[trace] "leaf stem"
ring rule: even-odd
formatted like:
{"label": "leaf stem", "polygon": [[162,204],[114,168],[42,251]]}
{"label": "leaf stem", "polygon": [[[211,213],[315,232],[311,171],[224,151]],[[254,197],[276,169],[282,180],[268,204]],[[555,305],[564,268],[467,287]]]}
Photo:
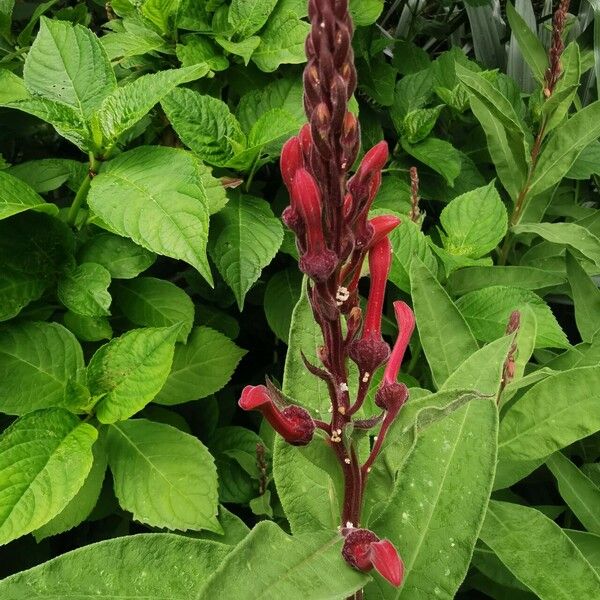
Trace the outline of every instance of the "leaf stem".
{"label": "leaf stem", "polygon": [[90,164],[88,173],[82,182],[70,207],[67,216],[67,223],[73,227],[76,223],[79,212],[86,198],[90,188],[92,178],[96,175],[97,161],[93,153],[89,153],[89,164]]}

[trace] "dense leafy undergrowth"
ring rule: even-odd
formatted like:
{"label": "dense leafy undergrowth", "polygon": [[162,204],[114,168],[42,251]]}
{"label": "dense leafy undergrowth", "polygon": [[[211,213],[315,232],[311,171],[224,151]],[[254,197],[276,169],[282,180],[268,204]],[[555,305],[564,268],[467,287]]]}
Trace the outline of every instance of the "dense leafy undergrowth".
{"label": "dense leafy undergrowth", "polygon": [[[320,339],[303,287],[294,238],[279,219],[288,199],[277,165],[283,143],[303,126],[302,73],[308,24],[305,0],[145,0],[16,2],[0,0],[0,542],[0,597],[4,600],[42,598],[344,599],[365,586],[366,599],[495,598],[592,600],[600,597],[600,237],[597,182],[600,174],[600,109],[594,76],[600,17],[586,4],[572,5],[563,33],[564,51],[551,54],[553,7],[534,8],[525,0],[499,14],[496,5],[351,0],[358,89],[350,105],[361,121],[363,150],[386,138],[392,151],[371,214],[398,215],[402,222],[390,235],[393,253],[382,333],[392,340],[397,334],[390,303],[401,299],[412,306],[418,324],[401,377],[411,396],[389,433],[366,490],[362,524],[396,544],[407,570],[400,591],[345,565],[340,554],[341,476],[321,437],[301,449],[283,444],[266,423],[236,407],[242,386],[271,378],[316,418],[327,419],[327,389],[303,369],[301,350],[314,362]],[[367,418],[378,410],[369,395],[364,411]],[[359,290],[367,296],[366,275]]]}

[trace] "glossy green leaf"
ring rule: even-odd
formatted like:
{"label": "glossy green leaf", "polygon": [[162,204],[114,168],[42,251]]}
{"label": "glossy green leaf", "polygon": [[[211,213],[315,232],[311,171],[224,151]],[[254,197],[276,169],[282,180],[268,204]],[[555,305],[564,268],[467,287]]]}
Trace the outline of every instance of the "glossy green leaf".
{"label": "glossy green leaf", "polygon": [[179,327],[175,326],[168,328],[143,328],[129,331],[100,348],[91,358],[87,371],[87,379],[91,394],[98,400],[95,408],[96,416],[101,423],[112,423],[129,418],[140,410],[156,396],[166,381],[173,358],[175,340]]}
{"label": "glossy green leaf", "polygon": [[470,326],[476,338],[483,341],[491,341],[502,335],[505,330],[511,313],[515,310],[519,310],[522,306],[527,305],[534,311],[537,322],[537,328],[536,347],[541,348],[547,347],[568,348],[570,344],[548,305],[538,296],[530,291],[514,287],[502,286],[491,286],[483,289],[471,292],[460,298],[456,304],[463,316]]}
{"label": "glossy green leaf", "polygon": [[2,170],[0,173],[0,219],[4,219],[16,214],[29,210],[34,210],[46,212],[51,214],[55,214],[59,211],[55,205],[46,203],[44,199],[40,196],[28,185],[19,179]]}
{"label": "glossy green leaf", "polygon": [[90,425],[80,422],[79,418],[63,409],[53,408],[33,412],[15,421],[0,437],[0,493],[2,500],[0,511],[0,544],[5,544],[42,526],[64,509],[82,486],[92,465],[92,448],[98,432]]}
{"label": "glossy green leaf", "polygon": [[600,572],[600,535],[595,534],[578,530],[562,529],[569,537],[592,566],[597,572]]}
{"label": "glossy green leaf", "polygon": [[177,341],[186,342],[194,321],[194,305],[190,297],[179,287],[169,281],[152,277],[139,277],[132,280],[120,282],[114,285],[112,289],[116,304],[127,318],[137,326],[146,327],[167,327],[179,325]]}
{"label": "glossy green leaf", "polygon": [[454,303],[426,266],[417,259],[413,259],[411,267],[411,291],[419,336],[436,385],[440,387],[444,382],[459,366],[464,360],[477,351],[478,347],[469,327]]}
{"label": "glossy green leaf", "polygon": [[203,398],[220,390],[230,379],[237,365],[246,352],[221,333],[208,327],[195,327],[192,332],[186,344],[180,344],[176,346],[171,370],[162,388],[156,397],[155,402],[166,405],[173,405]]}
{"label": "glossy green leaf", "polygon": [[585,528],[591,533],[600,534],[600,488],[596,485],[566,457],[560,452],[556,452],[547,460],[546,464],[556,479],[561,496]]}
{"label": "glossy green leaf", "polygon": [[17,178],[24,182],[39,194],[54,190],[65,184],[72,189],[76,189],[84,178],[87,171],[86,164],[72,159],[54,158],[48,158],[28,161],[11,166],[7,172]]}
{"label": "glossy green leaf", "polygon": [[557,525],[537,510],[523,506],[491,500],[481,534],[481,538],[497,555],[516,577],[526,585],[542,600],[550,600],[580,598],[593,598],[600,586],[600,577],[573,543]]}
{"label": "glossy green leaf", "polygon": [[110,322],[107,317],[88,317],[69,311],[67,311],[63,316],[64,325],[80,340],[88,342],[96,342],[112,338],[113,332]]}
{"label": "glossy green leaf", "polygon": [[246,38],[254,34],[261,29],[266,22],[269,16],[277,4],[277,0],[256,0],[252,1],[242,0],[233,0],[229,8],[228,19],[235,33],[242,38]]}
{"label": "glossy green leaf", "polygon": [[417,144],[412,145],[407,142],[403,141],[402,146],[406,152],[438,173],[445,179],[449,186],[453,186],[455,180],[460,173],[462,162],[461,155],[451,143],[433,137],[429,137]]}
{"label": "glossy green leaf", "polygon": [[88,202],[92,211],[106,223],[111,230],[154,252],[185,261],[195,267],[210,284],[212,279],[205,252],[208,235],[208,214],[206,196],[197,172],[193,158],[181,150],[164,147],[140,147],[122,154],[108,163],[92,181]]}
{"label": "glossy green leaf", "polygon": [[300,295],[302,286],[302,276],[296,268],[290,268],[278,272],[270,278],[265,290],[264,301],[264,310],[269,326],[279,339],[287,343],[290,329],[292,313]]}
{"label": "glossy green leaf", "polygon": [[133,535],[104,541],[86,546],[64,554],[48,562],[0,581],[0,593],[4,600],[50,600],[81,600],[91,596],[100,600],[111,600],[123,595],[132,600],[166,599],[173,600],[188,600],[199,597],[200,587],[230,552],[233,547],[212,541],[188,538],[180,535],[161,533]]}
{"label": "glossy green leaf", "polygon": [[200,598],[260,598],[264,600],[280,600],[284,598],[309,598],[313,600],[343,600],[362,587],[368,580],[368,576],[350,568],[345,564],[341,555],[342,539],[339,534],[332,532],[321,532],[289,537],[273,522],[265,521],[255,526],[251,533],[235,549],[214,573],[199,593]]}
{"label": "glossy green leaf", "polygon": [[213,460],[207,449],[198,439],[171,426],[142,419],[134,419],[111,425],[108,430],[107,447],[109,465],[113,475],[116,495],[122,508],[132,513],[134,519],[152,526],[171,529],[221,531],[216,518],[218,508],[217,475]]}
{"label": "glossy green leaf", "polygon": [[23,415],[37,409],[53,407],[77,408],[79,401],[77,389],[84,363],[82,349],[72,333],[57,323],[31,322],[24,322],[4,327],[1,331],[0,340],[0,409],[7,414]]}
{"label": "glossy green leaf", "polygon": [[112,299],[108,289],[111,282],[111,277],[109,271],[99,264],[89,262],[85,262],[66,272],[58,282],[57,295],[65,307],[77,314],[90,317],[102,317],[110,314],[110,307]]}
{"label": "glossy green leaf", "polygon": [[[401,591],[396,590],[379,578],[371,585],[378,590],[381,598],[425,598],[429,595],[452,598],[465,577],[484,516],[494,477],[498,420],[494,399],[488,400],[474,400],[432,425],[417,438],[416,445],[398,475],[393,495],[386,509],[371,526],[380,536],[388,538],[396,545],[405,565],[405,576]],[[460,511],[456,510],[456,503],[460,502]]]}

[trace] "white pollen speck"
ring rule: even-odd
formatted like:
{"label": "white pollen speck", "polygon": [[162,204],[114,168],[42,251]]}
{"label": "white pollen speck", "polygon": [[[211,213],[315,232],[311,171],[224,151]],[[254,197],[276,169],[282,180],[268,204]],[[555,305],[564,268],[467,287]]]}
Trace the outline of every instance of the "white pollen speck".
{"label": "white pollen speck", "polygon": [[346,392],[349,391],[349,388],[347,383],[346,382],[342,382],[340,385],[340,389],[342,392]]}
{"label": "white pollen speck", "polygon": [[345,458],[344,461],[346,464],[350,464],[351,461],[350,458]]}
{"label": "white pollen speck", "polygon": [[353,523],[349,521],[347,521],[346,524],[346,528],[353,528]]}
{"label": "white pollen speck", "polygon": [[364,377],[363,375],[362,381],[363,383],[367,383],[370,377],[370,373],[369,372],[365,372]]}

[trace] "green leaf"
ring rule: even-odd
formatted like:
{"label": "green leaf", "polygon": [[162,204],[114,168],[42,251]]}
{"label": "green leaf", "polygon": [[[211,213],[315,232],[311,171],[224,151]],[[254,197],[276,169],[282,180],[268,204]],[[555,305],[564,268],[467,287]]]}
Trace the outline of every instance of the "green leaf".
{"label": "green leaf", "polygon": [[543,83],[548,65],[548,61],[547,52],[535,33],[531,29],[521,16],[516,11],[511,2],[507,2],[506,7],[506,11],[511,30],[515,37],[524,59],[538,81]]}
{"label": "green leaf", "polygon": [[383,10],[384,4],[384,0],[350,0],[349,5],[350,14],[351,14],[354,25],[358,27],[371,25],[377,21]]}
{"label": "green leaf", "polygon": [[295,64],[302,63],[306,60],[304,50],[304,42],[310,30],[309,24],[301,20],[294,12],[284,9],[283,2],[281,9],[277,7],[261,34],[261,43],[251,58],[260,70],[267,72],[273,72],[282,64]]}
{"label": "green leaf", "polygon": [[0,173],[0,220],[28,210],[33,210],[42,211],[50,214],[54,214],[58,213],[58,208],[53,204],[49,204],[28,185],[16,177],[3,170]]}
{"label": "green leaf", "polygon": [[245,137],[237,120],[231,113],[225,103],[211,96],[200,94],[189,89],[179,88],[174,90],[160,102],[173,127],[183,142],[204,161],[217,166],[225,166],[230,161],[240,148],[244,148],[246,143]]}
{"label": "green leaf", "polygon": [[108,58],[104,49],[97,38],[90,29],[64,21],[54,20],[44,17],[40,18],[40,30],[26,58],[24,69],[24,79],[28,90],[32,93],[69,106],[83,118],[87,118],[98,108],[105,97],[116,89],[116,79]]}
{"label": "green leaf", "polygon": [[600,536],[598,535],[578,530],[562,529],[569,537],[592,566],[596,572],[600,572]]}
{"label": "green leaf", "polygon": [[585,180],[590,179],[592,175],[600,174],[600,142],[596,141],[586,147],[581,153],[573,164],[569,171],[565,176],[566,178],[580,180]]}
{"label": "green leaf", "polygon": [[204,398],[218,391],[227,384],[241,359],[247,353],[223,334],[207,327],[195,327],[192,332],[186,344],[176,346],[171,370],[163,386],[154,401],[164,405],[173,405]]}
{"label": "green leaf", "polygon": [[154,30],[148,27],[142,22],[135,18],[125,18],[118,21],[113,19],[110,23],[111,31],[102,36],[100,40],[111,60],[120,59],[141,55],[155,51],[166,51],[167,45],[161,36]]}
{"label": "green leaf", "polygon": [[468,293],[457,301],[456,305],[468,323],[476,338],[483,341],[491,341],[501,336],[504,332],[511,313],[527,304],[533,311],[537,321],[537,327],[536,348],[568,348],[569,344],[567,338],[547,304],[538,296],[534,293],[520,288],[504,286],[492,286]]}
{"label": "green leaf", "polygon": [[256,36],[247,38],[240,42],[234,42],[222,37],[216,37],[215,40],[220,46],[228,52],[235,55],[240,56],[244,59],[244,65],[247,66],[252,55],[260,43],[260,37]]}
{"label": "green leaf", "polygon": [[103,136],[103,146],[109,148],[118,141],[121,135],[136,124],[140,120],[159,102],[178,85],[200,78],[208,73],[208,66],[200,65],[186,68],[166,70],[151,74],[144,75],[132,82],[118,88],[105,98],[95,116],[99,123]]}
{"label": "green leaf", "polygon": [[412,261],[411,272],[411,291],[419,336],[436,385],[439,388],[466,358],[467,358],[479,349],[467,323],[454,303],[426,266],[418,259]]}
{"label": "green leaf", "polygon": [[292,315],[292,312],[297,302],[301,292],[302,284],[302,276],[296,267],[283,270],[278,272],[270,278],[265,290],[264,301],[263,306],[269,326],[279,339],[286,343],[288,341]]}
{"label": "green leaf", "polygon": [[8,173],[21,180],[27,184],[39,194],[55,190],[64,184],[72,189],[76,190],[87,173],[88,168],[86,164],[72,159],[52,158],[27,161],[14,165],[8,169]]}
{"label": "green leaf", "polygon": [[283,240],[283,230],[280,220],[274,215],[267,201],[249,196],[236,195],[212,220],[209,252],[223,278],[235,294],[240,312],[243,308],[244,300],[247,292],[260,276],[263,268],[268,265],[275,256]]}
{"label": "green leaf", "polygon": [[141,6],[141,12],[143,16],[156,26],[163,35],[171,34],[172,22],[178,10],[181,0],[145,0]]}
{"label": "green leaf", "polygon": [[232,0],[229,10],[228,16],[228,20],[236,34],[242,38],[246,38],[254,34],[261,29],[266,22],[269,16],[277,4],[277,0]]}
{"label": "green leaf", "polygon": [[70,501],[82,486],[92,465],[92,448],[98,432],[90,425],[80,422],[79,418],[63,409],[54,408],[33,412],[15,421],[0,437],[0,493],[3,499],[0,514],[0,544],[5,544],[42,526],[59,513]]}
{"label": "green leaf", "polygon": [[155,254],[136,244],[129,239],[106,232],[102,232],[93,236],[90,241],[86,243],[80,251],[78,256],[80,263],[88,262],[100,264],[108,271],[113,279],[132,279],[152,265],[156,259]]}
{"label": "green leaf", "polygon": [[435,138],[430,137],[413,146],[402,139],[402,147],[406,152],[438,173],[443,177],[450,186],[453,186],[456,179],[460,173],[461,169],[462,161],[460,153],[449,142]]}
{"label": "green leaf", "polygon": [[113,475],[116,495],[122,508],[132,513],[134,519],[152,526],[183,530],[195,530],[206,529],[219,533],[221,529],[216,518],[218,506],[217,474],[213,459],[206,448],[198,439],[171,426],[142,419],[136,419],[114,424],[109,427],[107,441],[108,462]]}
{"label": "green leaf", "polygon": [[80,340],[88,342],[95,342],[107,339],[111,339],[113,334],[112,327],[107,317],[88,317],[69,311],[63,315],[64,325]]}
{"label": "green leaf", "polygon": [[597,390],[600,383],[600,366],[577,368],[555,374],[544,379],[532,387],[508,408],[501,421],[499,437],[499,462],[501,467],[503,461],[529,461],[543,458],[574,442],[600,430],[600,413],[595,408],[597,404]]}
{"label": "green leaf", "polygon": [[444,248],[452,254],[474,258],[479,258],[492,251],[503,238],[506,233],[508,221],[506,209],[492,182],[487,186],[476,189],[461,195],[451,201],[442,211],[440,215],[440,221],[446,233],[443,238]]}
{"label": "green leaf", "polygon": [[172,600],[188,600],[201,597],[197,594],[201,586],[231,550],[232,546],[210,541],[163,533],[133,535],[108,540],[78,548],[43,564],[0,581],[0,595],[6,600],[35,599],[78,600],[91,596],[99,600],[113,600],[117,597],[126,597],[131,600],[156,600],[160,598]]}
{"label": "green leaf", "polygon": [[407,141],[411,144],[417,143],[425,139],[431,132],[436,123],[440,113],[443,108],[443,105],[431,108],[423,108],[411,111],[404,117],[400,133],[406,137]]}
{"label": "green leaf", "polygon": [[175,340],[178,330],[178,325],[168,328],[148,328],[131,330],[98,349],[91,359],[87,370],[88,384],[92,395],[98,399],[95,409],[96,416],[101,423],[112,423],[129,418],[149,403],[159,392],[167,378],[173,358]]}
{"label": "green leaf", "polygon": [[1,35],[8,39],[10,36],[11,25],[13,8],[14,8],[15,0],[2,0],[0,3],[0,35]]}
{"label": "green leaf", "polygon": [[228,200],[225,189],[225,182],[212,174],[212,169],[197,159],[196,164],[199,178],[206,194],[208,209],[210,215],[217,213],[227,204]]}
{"label": "green leaf", "polygon": [[116,303],[127,318],[137,326],[148,327],[167,327],[179,325],[177,341],[186,342],[194,321],[194,305],[190,297],[178,286],[168,281],[151,277],[140,277],[129,281],[120,282],[113,286],[113,293]]}
{"label": "green leaf", "polygon": [[75,337],[68,330],[56,323],[44,323],[25,322],[4,327],[0,336],[0,411],[9,414],[22,415],[37,409],[53,407],[77,408],[79,399],[77,387],[84,364],[82,349]]}
{"label": "green leaf", "polygon": [[44,525],[33,532],[37,542],[48,537],[70,530],[83,522],[90,514],[96,505],[103,485],[107,464],[107,460],[102,439],[95,442],[92,448],[93,456],[93,462],[90,470],[83,484],[79,490],[66,506],[53,518]]}
{"label": "green leaf", "polygon": [[600,577],[573,543],[557,525],[537,510],[523,506],[496,501],[491,501],[488,507],[488,512],[480,535],[482,540],[491,548],[512,573],[542,600],[551,600],[577,598],[593,598],[600,586]]}
{"label": "green leaf", "polygon": [[65,273],[58,283],[57,294],[63,305],[73,312],[83,316],[94,317],[106,316],[110,314],[109,308],[112,300],[108,288],[111,282],[111,277],[109,271],[99,264],[86,262]]}
{"label": "green leaf", "polygon": [[93,178],[88,198],[88,203],[93,212],[113,231],[154,252],[185,261],[195,267],[208,282],[213,283],[205,251],[208,237],[208,214],[206,197],[193,158],[181,150],[156,146],[151,147],[140,147],[120,155],[106,164],[101,173]]}
{"label": "green leaf", "polygon": [[228,68],[229,64],[228,59],[223,56],[221,51],[208,37],[193,35],[186,35],[181,38],[181,43],[176,44],[176,55],[184,67],[206,64],[213,71],[222,71]]}
{"label": "green leaf", "polygon": [[362,587],[368,580],[368,576],[352,569],[345,563],[341,555],[342,537],[334,532],[319,532],[291,537],[287,535],[274,523],[265,520],[256,526],[219,567],[201,590],[199,598],[260,598],[264,600],[280,600],[284,598],[309,598],[313,600],[343,600]]}
{"label": "green leaf", "polygon": [[591,533],[600,534],[600,489],[579,469],[566,457],[560,452],[555,452],[545,463],[556,478],[560,495],[585,528]]}
{"label": "green leaf", "polygon": [[[434,597],[443,594],[449,598],[454,597],[467,572],[473,551],[483,520],[494,477],[498,418],[494,400],[473,400],[431,426],[418,437],[414,448],[397,477],[397,483],[387,509],[377,518],[372,527],[377,534],[391,540],[396,546],[405,563],[405,579],[400,593],[379,578],[371,586],[379,592],[381,598],[422,598],[426,589]],[[460,490],[460,511],[456,510],[456,490]]]}
{"label": "green leaf", "polygon": [[559,182],[568,172],[583,149],[600,136],[600,101],[596,101],[580,110],[554,130],[547,140],[540,155],[529,189],[528,196],[532,197],[541,193]]}
{"label": "green leaf", "polygon": [[600,330],[600,291],[595,283],[581,266],[573,255],[567,251],[566,261],[568,278],[575,306],[575,320],[583,341],[587,342],[591,342],[596,332]]}

